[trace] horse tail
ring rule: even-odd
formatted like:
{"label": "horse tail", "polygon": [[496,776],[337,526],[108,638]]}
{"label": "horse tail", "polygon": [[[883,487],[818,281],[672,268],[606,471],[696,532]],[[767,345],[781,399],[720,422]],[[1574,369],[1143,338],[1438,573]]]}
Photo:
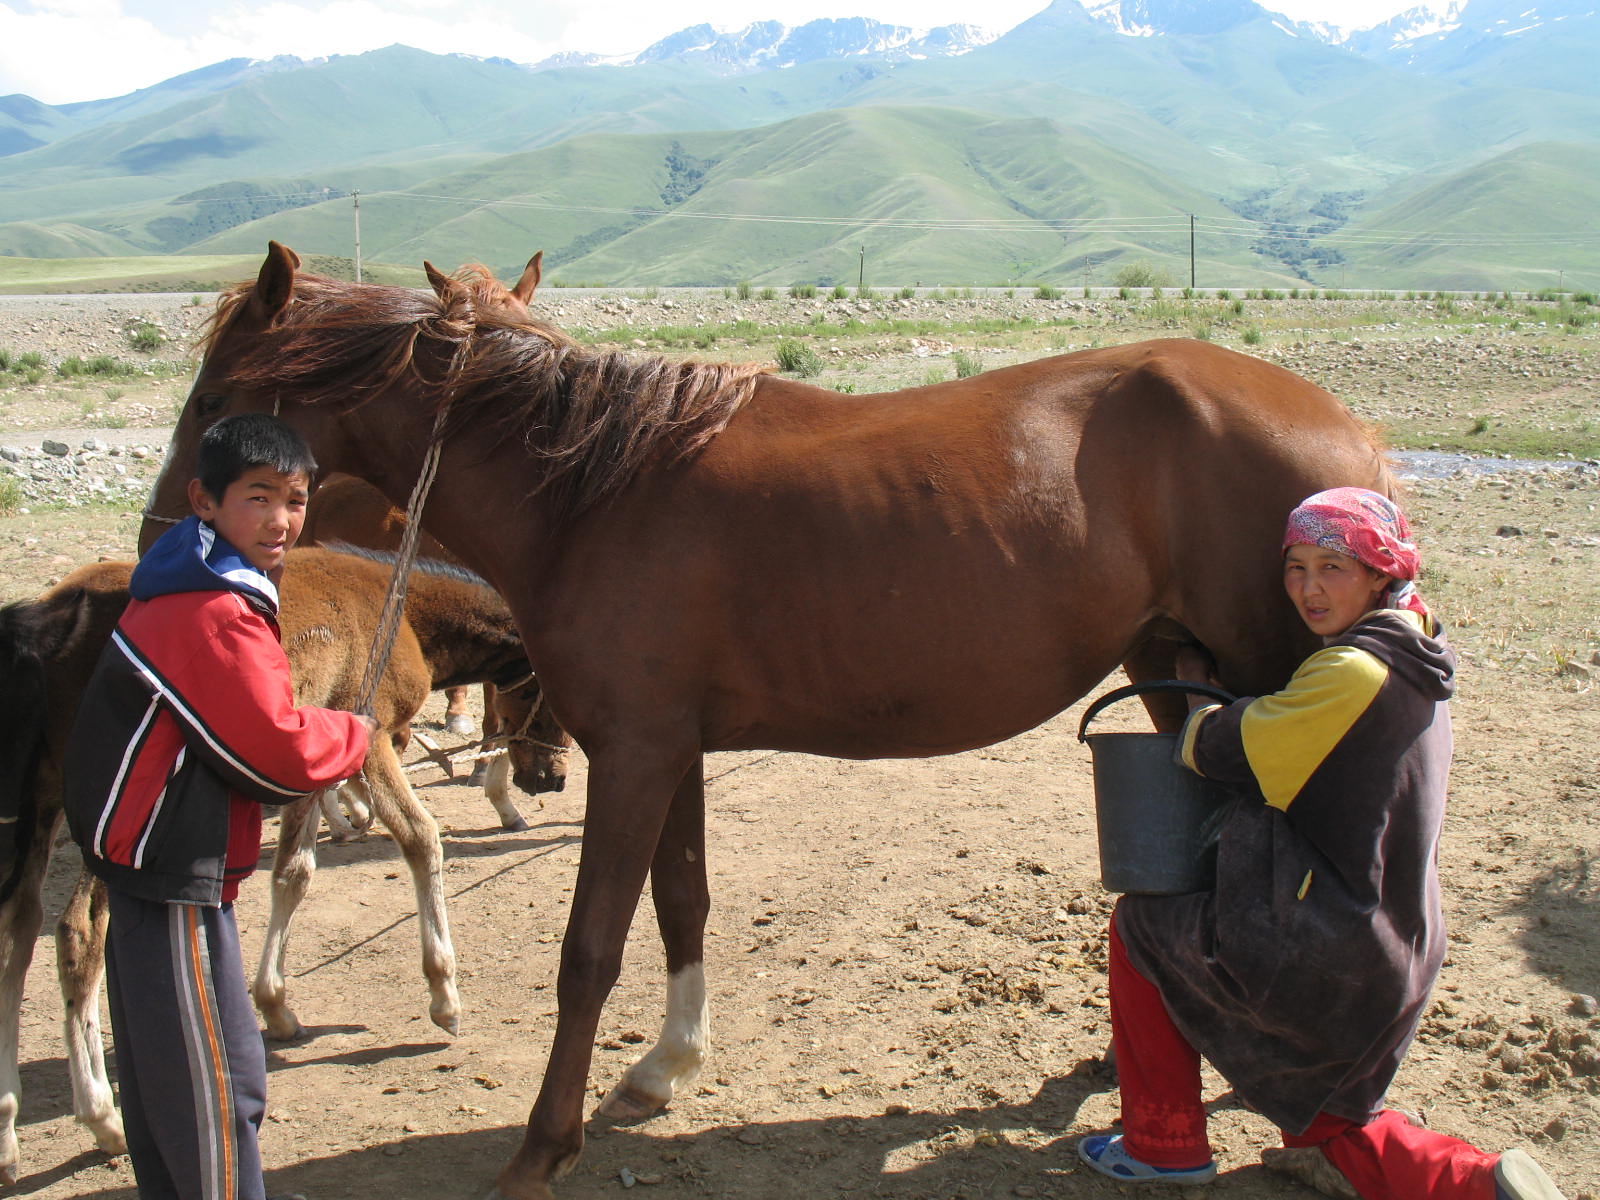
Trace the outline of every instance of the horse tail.
{"label": "horse tail", "polygon": [[84,632],[92,614],[88,593],[82,587],[31,602],[19,602],[0,608],[0,884],[0,906],[11,900],[33,848],[39,814],[38,773],[50,724],[49,663]]}

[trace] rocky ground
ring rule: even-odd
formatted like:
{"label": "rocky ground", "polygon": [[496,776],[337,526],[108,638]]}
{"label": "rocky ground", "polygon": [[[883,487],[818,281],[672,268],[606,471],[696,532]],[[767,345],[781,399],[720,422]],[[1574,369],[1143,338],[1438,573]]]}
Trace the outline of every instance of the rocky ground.
{"label": "rocky ground", "polygon": [[[863,392],[1062,350],[1149,336],[1200,336],[1273,358],[1338,392],[1401,447],[1427,565],[1423,582],[1462,656],[1453,797],[1441,859],[1453,942],[1435,999],[1391,1100],[1488,1148],[1528,1146],[1573,1197],[1600,1197],[1600,812],[1600,708],[1592,688],[1600,665],[1600,466],[1600,334],[1557,304],[1409,301],[1205,301],[938,297],[744,302],[716,293],[548,294],[545,315],[588,336],[642,349],[773,359],[781,339],[814,348],[825,385]],[[1091,790],[1074,711],[998,747],[939,760],[850,764],[786,754],[718,754],[709,762],[713,1062],[697,1086],[657,1119],[629,1128],[591,1122],[590,1147],[559,1195],[599,1199],[637,1187],[664,1200],[694,1197],[1111,1197],[1122,1190],[1075,1165],[1074,1140],[1116,1118],[1114,1078],[1105,1065],[1104,923],[1112,899],[1097,886]],[[415,780],[442,827],[466,1018],[456,1040],[428,1025],[405,870],[385,835],[320,852],[325,869],[296,925],[289,985],[311,1037],[272,1049],[272,1109],[264,1139],[273,1188],[330,1200],[382,1192],[401,1198],[477,1197],[513,1149],[541,1072],[554,1005],[554,965],[581,835],[582,755],[565,796],[524,804],[532,829],[505,835],[472,789],[424,769]],[[136,518],[187,379],[182,347],[207,312],[189,296],[0,299],[0,602],[26,598],[83,561],[131,555]],[[131,1199],[126,1162],[101,1158],[70,1115],[47,933],[22,1018],[24,1195]],[[600,1091],[654,1038],[664,984],[651,920],[643,915],[603,1024],[593,1080]],[[1205,1193],[1247,1200],[1311,1195],[1258,1166],[1271,1131],[1210,1076],[1221,1179]],[[258,945],[267,888],[258,881],[240,902],[249,953]],[[131,371],[59,375],[60,362],[111,357]],[[49,897],[58,905],[73,870],[69,847],[53,869]],[[146,323],[161,334],[147,350],[132,341]]]}

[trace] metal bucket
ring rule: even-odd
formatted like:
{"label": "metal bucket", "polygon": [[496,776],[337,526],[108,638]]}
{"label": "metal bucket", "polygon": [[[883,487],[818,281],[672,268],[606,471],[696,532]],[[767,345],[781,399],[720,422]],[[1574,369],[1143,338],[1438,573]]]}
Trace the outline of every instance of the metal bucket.
{"label": "metal bucket", "polygon": [[1216,837],[1225,806],[1234,794],[1229,788],[1194,773],[1175,760],[1177,733],[1087,733],[1090,721],[1106,707],[1121,700],[1155,691],[1195,692],[1229,704],[1236,698],[1216,687],[1168,679],[1131,685],[1113,690],[1092,703],[1080,723],[1079,740],[1088,742],[1092,754],[1102,886],[1113,892],[1167,895],[1209,890],[1214,886]]}

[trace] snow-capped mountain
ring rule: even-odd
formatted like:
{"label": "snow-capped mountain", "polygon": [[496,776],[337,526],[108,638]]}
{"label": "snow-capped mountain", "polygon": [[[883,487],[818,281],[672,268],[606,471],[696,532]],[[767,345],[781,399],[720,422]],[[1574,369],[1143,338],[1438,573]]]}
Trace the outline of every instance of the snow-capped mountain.
{"label": "snow-capped mountain", "polygon": [[602,63],[639,64],[678,61],[693,62],[727,75],[792,66],[819,60],[860,57],[894,60],[958,56],[994,40],[997,34],[966,24],[946,25],[927,30],[885,24],[868,18],[818,19],[794,28],[773,20],[760,21],[729,32],[706,24],[692,26],[658,41],[636,55],[617,58],[568,53],[537,63],[538,68],[582,66]]}
{"label": "snow-capped mountain", "polygon": [[1247,22],[1269,16],[1266,10],[1251,0],[1079,0],[1089,15],[1128,36],[1150,36],[1156,34],[1204,34],[1222,32]]}

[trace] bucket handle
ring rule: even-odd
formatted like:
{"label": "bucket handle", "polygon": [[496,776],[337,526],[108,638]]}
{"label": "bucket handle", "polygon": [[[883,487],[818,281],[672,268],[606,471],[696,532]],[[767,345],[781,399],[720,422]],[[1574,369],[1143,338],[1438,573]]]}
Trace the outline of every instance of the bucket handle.
{"label": "bucket handle", "polygon": [[1122,686],[1096,699],[1084,713],[1077,738],[1081,743],[1087,740],[1087,728],[1091,720],[1108,706],[1121,700],[1152,692],[1173,691],[1203,695],[1226,704],[1233,702],[1238,698],[1219,687],[1209,684],[1170,679],[1166,680],[1154,680]]}

